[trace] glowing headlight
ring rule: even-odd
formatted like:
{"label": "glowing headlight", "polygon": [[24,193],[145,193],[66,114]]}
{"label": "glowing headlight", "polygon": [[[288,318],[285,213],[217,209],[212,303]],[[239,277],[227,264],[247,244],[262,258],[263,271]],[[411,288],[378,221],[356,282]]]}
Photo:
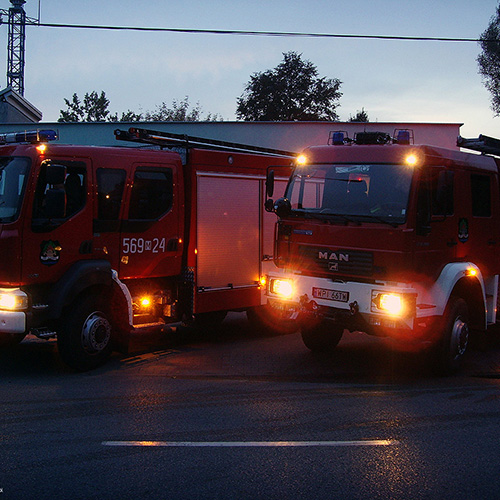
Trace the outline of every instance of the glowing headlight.
{"label": "glowing headlight", "polygon": [[402,299],[400,295],[392,294],[381,294],[379,300],[379,308],[387,312],[392,315],[400,315],[403,311],[403,303]]}
{"label": "glowing headlight", "polygon": [[292,284],[290,280],[276,279],[272,279],[270,282],[270,292],[277,295],[281,296],[283,298],[290,298],[293,293],[293,288]]}
{"label": "glowing headlight", "polygon": [[0,309],[9,310],[23,310],[27,308],[28,302],[27,297],[25,293],[18,289],[0,289]]}
{"label": "glowing headlight", "polygon": [[402,295],[395,293],[386,293],[374,291],[372,293],[372,311],[377,312],[383,312],[388,314],[392,316],[401,316],[407,313],[406,309],[404,297]]}

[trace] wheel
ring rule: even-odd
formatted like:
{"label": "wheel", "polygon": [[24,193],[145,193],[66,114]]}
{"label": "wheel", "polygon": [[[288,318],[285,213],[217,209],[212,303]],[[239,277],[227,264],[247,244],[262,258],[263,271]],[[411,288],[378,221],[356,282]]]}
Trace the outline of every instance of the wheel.
{"label": "wheel", "polygon": [[302,339],[306,347],[312,351],[332,351],[338,344],[342,337],[344,329],[342,326],[330,321],[323,320],[323,321],[316,322],[305,324],[301,327],[301,333]]}
{"label": "wheel", "polygon": [[460,366],[462,360],[468,346],[470,333],[468,309],[467,304],[462,298],[452,297],[449,302],[446,309],[443,321],[443,334],[442,339],[437,343],[436,362],[435,368],[437,372],[444,375],[450,374],[456,372]]}
{"label": "wheel", "polygon": [[103,298],[87,295],[78,299],[66,310],[59,327],[57,337],[58,350],[62,360],[70,367],[79,371],[86,371],[94,368],[104,363],[110,356],[112,349],[112,338],[113,330],[108,308]]}
{"label": "wheel", "polygon": [[274,334],[282,334],[293,333],[298,330],[298,325],[296,320],[291,319],[289,312],[275,307],[270,304],[263,305],[251,308],[246,311],[247,319],[253,328],[265,333]]}

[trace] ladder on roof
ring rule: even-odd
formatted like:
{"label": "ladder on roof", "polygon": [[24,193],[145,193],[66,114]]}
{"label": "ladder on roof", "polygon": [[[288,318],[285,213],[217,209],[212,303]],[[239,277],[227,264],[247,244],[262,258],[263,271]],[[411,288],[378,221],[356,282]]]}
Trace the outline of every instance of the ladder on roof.
{"label": "ladder on roof", "polygon": [[500,140],[483,135],[479,135],[479,138],[467,139],[460,136],[457,139],[457,146],[468,149],[480,152],[483,154],[493,155],[496,156],[500,156]]}
{"label": "ladder on roof", "polygon": [[298,153],[243,144],[222,141],[159,131],[132,127],[127,131],[117,129],[114,131],[116,140],[121,140],[146,144],[150,144],[165,147],[181,146],[187,149],[192,148],[207,149],[232,152],[237,153],[256,153],[269,156],[274,156],[295,158]]}

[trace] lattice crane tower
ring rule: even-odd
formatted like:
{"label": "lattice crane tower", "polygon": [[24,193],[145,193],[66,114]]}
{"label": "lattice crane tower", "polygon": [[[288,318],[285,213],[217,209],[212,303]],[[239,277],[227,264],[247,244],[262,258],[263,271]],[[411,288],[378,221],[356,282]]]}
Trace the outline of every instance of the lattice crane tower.
{"label": "lattice crane tower", "polygon": [[27,17],[23,7],[27,0],[10,0],[12,5],[8,10],[0,9],[0,23],[2,22],[1,15],[8,15],[8,24],[9,28],[8,35],[8,53],[7,76],[7,86],[18,92],[20,95],[24,95],[24,77],[25,55],[25,28],[26,24],[38,24],[40,20]]}

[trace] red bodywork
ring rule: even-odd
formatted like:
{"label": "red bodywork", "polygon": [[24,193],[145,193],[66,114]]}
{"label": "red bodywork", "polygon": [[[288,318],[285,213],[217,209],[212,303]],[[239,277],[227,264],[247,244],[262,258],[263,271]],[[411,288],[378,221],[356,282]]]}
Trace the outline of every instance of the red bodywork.
{"label": "red bodywork", "polygon": [[[0,146],[0,157],[28,157],[31,163],[22,206],[17,220],[0,226],[0,287],[20,287],[28,293],[35,292],[34,302],[46,302],[46,291],[58,284],[76,264],[85,261],[108,262],[133,295],[133,289],[155,291],[160,288],[166,303],[188,302],[177,309],[194,313],[246,308],[260,305],[259,275],[264,246],[264,225],[272,249],[272,229],[275,218],[263,210],[265,176],[268,165],[290,165],[290,159],[268,157],[261,155],[190,149],[184,166],[177,152],[118,147],[65,146],[49,144],[42,154],[35,145]],[[40,178],[49,161],[53,164],[62,164],[78,173],[83,184],[81,188],[84,201],[75,212],[69,214],[69,197],[65,217],[49,223],[37,218]],[[149,179],[154,179],[159,173],[170,182],[170,208],[157,216],[140,213],[144,204],[154,206],[151,194],[142,198],[139,191]],[[240,224],[224,225],[228,218],[234,221],[248,213],[252,214],[250,226]],[[213,251],[213,236],[221,224],[226,230],[217,240],[219,246]],[[244,271],[246,258],[251,258],[252,273],[250,282]],[[182,287],[192,287],[192,293],[178,292]],[[203,192],[204,186],[212,186],[217,192]],[[250,256],[248,249],[248,241],[253,248]],[[201,244],[206,253],[198,254]],[[226,205],[225,198],[233,201]],[[106,175],[106,182],[99,178]]]}

